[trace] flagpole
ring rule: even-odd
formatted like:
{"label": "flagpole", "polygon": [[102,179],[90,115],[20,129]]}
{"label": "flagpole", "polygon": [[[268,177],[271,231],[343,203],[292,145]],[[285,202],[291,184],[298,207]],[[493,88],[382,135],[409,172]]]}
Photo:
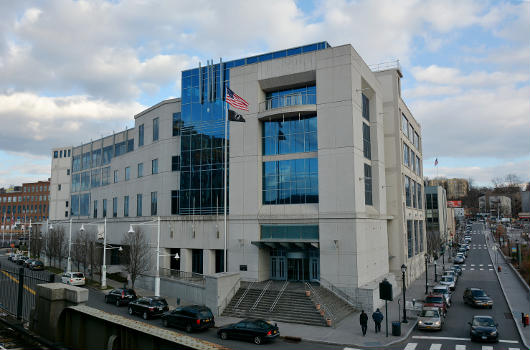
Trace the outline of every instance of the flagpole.
{"label": "flagpole", "polygon": [[228,104],[224,100],[225,112],[225,123],[224,127],[225,131],[224,146],[224,200],[223,204],[224,204],[223,208],[224,212],[224,271],[226,272],[228,271],[227,262],[227,154],[228,156],[227,149],[228,127]]}

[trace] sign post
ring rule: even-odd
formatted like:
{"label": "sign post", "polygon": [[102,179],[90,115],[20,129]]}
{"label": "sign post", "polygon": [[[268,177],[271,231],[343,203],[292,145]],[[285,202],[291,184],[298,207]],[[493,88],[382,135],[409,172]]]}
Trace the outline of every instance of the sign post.
{"label": "sign post", "polygon": [[393,300],[392,285],[386,278],[381,282],[380,281],[379,287],[380,299],[385,300],[385,309],[386,329],[386,337],[388,337],[388,311],[387,302]]}

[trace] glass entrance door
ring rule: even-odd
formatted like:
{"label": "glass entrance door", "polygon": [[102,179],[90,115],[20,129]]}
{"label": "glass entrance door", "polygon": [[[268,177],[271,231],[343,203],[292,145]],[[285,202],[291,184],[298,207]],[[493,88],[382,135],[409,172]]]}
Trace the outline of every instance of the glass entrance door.
{"label": "glass entrance door", "polygon": [[271,279],[276,280],[285,280],[285,262],[286,258],[284,257],[271,257]]}
{"label": "glass entrance door", "polygon": [[298,281],[302,279],[302,275],[303,265],[302,263],[303,259],[292,258],[288,258],[287,260],[288,264],[288,273],[287,277],[289,281]]}

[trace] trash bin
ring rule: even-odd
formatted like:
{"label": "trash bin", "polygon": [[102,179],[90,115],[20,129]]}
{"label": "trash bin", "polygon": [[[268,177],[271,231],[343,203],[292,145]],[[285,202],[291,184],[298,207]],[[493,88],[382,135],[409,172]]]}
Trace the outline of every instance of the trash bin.
{"label": "trash bin", "polygon": [[399,322],[392,322],[392,335],[395,336],[401,336],[401,323]]}

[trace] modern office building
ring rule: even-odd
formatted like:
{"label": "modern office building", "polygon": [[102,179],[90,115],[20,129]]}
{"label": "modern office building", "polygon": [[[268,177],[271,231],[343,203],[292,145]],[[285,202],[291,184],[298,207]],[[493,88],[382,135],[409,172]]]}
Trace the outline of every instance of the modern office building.
{"label": "modern office building", "polygon": [[[182,97],[164,101],[136,115],[134,128],[71,148],[71,180],[69,213],[75,219],[74,231],[84,222],[107,222],[107,242],[119,245],[130,225],[161,217],[160,247],[162,267],[210,275],[225,270],[225,241],[227,250],[226,270],[239,272],[242,279],[252,281],[275,280],[314,281],[343,290],[368,308],[380,303],[377,284],[385,277],[393,283],[402,263],[410,265],[407,284],[421,272],[425,245],[422,197],[420,127],[400,97],[401,72],[397,64],[374,71],[367,66],[350,44],[332,48],[324,42],[217,64],[182,71]],[[249,110],[242,112],[245,123],[230,122],[225,139],[224,92],[227,85],[249,103]],[[223,225],[224,201],[224,146],[228,138],[228,224],[226,233]],[[65,173],[60,158],[52,158],[52,176]],[[156,244],[156,226],[142,226],[152,243]],[[57,218],[61,217],[63,206],[57,206]],[[51,182],[58,185],[67,178]],[[178,261],[169,257],[179,253]],[[65,198],[51,194],[59,201]]]}
{"label": "modern office building", "polygon": [[446,243],[449,239],[449,235],[447,207],[447,201],[446,192],[444,188],[440,186],[425,186],[426,224],[426,228],[428,244],[428,253],[432,256],[438,253],[438,246]]}

